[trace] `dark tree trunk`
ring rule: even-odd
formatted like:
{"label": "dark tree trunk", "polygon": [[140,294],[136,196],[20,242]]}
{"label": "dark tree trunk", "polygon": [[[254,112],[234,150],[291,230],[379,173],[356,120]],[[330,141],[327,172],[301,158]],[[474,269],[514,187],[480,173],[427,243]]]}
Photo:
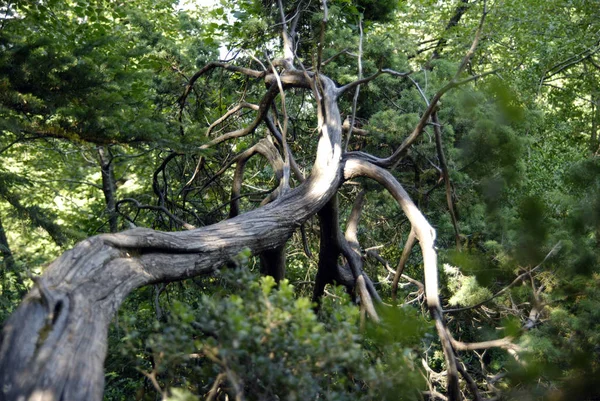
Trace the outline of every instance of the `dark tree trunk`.
{"label": "dark tree trunk", "polygon": [[102,190],[105,198],[106,208],[106,212],[108,216],[109,228],[110,232],[114,233],[118,231],[118,217],[116,211],[116,182],[114,174],[113,158],[108,150],[101,146],[98,149],[99,160],[101,169],[102,181]]}
{"label": "dark tree trunk", "polygon": [[14,263],[14,258],[9,245],[4,228],[0,217],[0,254],[2,258],[4,264],[4,268],[0,274],[0,278],[3,283],[6,271],[14,271],[15,266]]}
{"label": "dark tree trunk", "polygon": [[318,266],[313,293],[312,301],[319,305],[325,289],[326,285],[332,283],[336,276],[337,262],[339,254],[339,249],[337,241],[338,219],[338,214],[337,197],[334,196],[318,213],[320,225],[320,242]]}
{"label": "dark tree trunk", "polygon": [[592,94],[591,98],[592,104],[592,125],[590,139],[590,148],[591,152],[595,153],[598,149],[598,125],[600,121],[600,95],[596,94]]}
{"label": "dark tree trunk", "polygon": [[286,245],[284,244],[273,249],[267,250],[260,255],[261,265],[261,273],[265,275],[269,275],[273,277],[277,283],[278,283],[285,278]]}

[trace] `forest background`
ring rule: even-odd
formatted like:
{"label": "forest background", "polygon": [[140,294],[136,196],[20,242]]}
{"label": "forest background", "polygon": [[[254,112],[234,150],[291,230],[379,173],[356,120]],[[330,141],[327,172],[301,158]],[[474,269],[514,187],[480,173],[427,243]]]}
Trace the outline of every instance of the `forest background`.
{"label": "forest background", "polygon": [[[600,353],[600,168],[598,131],[600,122],[600,3],[592,0],[453,0],[221,1],[211,7],[167,0],[18,0],[0,3],[0,321],[5,324],[0,341],[0,400],[25,399],[189,400],[362,399],[504,399],[597,400]],[[207,251],[191,237],[162,237],[139,227],[169,232],[208,233],[214,223],[255,218],[254,227],[272,220],[259,214],[283,205],[271,237],[248,230],[221,247],[206,269],[196,260],[185,266],[182,258]],[[123,290],[121,272],[106,276],[82,266],[96,245],[95,240],[110,244],[128,258],[159,267]],[[339,150],[328,159],[347,164],[329,175],[321,163],[326,130],[340,129]],[[317,200],[292,198],[321,177],[330,179]],[[73,332],[92,339],[88,355],[66,338]],[[68,258],[84,260],[67,274],[55,274]],[[89,305],[77,297],[86,292],[99,296]],[[51,262],[78,243],[74,250],[47,268]],[[331,120],[339,106],[339,127]]]}

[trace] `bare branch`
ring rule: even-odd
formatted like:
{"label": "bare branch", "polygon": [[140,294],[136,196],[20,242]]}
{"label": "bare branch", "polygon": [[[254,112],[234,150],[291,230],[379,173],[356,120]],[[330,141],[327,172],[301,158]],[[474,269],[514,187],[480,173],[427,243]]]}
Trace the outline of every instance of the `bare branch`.
{"label": "bare branch", "polygon": [[[289,181],[290,179],[290,154],[289,147],[287,141],[287,135],[288,119],[285,94],[281,80],[279,75],[277,71],[273,66],[270,60],[269,61],[277,81],[277,86],[279,89],[282,107],[283,117],[284,121],[283,126],[281,130],[281,143],[283,150],[283,164],[282,191],[287,191],[290,187]],[[279,0],[280,8],[281,6],[281,0]]]}
{"label": "bare branch", "polygon": [[392,297],[395,301],[397,297],[398,285],[400,277],[402,276],[409,256],[416,241],[416,234],[415,229],[411,228],[400,259],[396,270],[392,285]]}
{"label": "bare branch", "polygon": [[483,9],[479,24],[477,29],[473,40],[471,46],[465,55],[454,77],[453,81],[455,81],[465,69],[474,54],[479,42],[483,28],[484,22],[488,12],[487,7],[487,1],[483,0]]}
{"label": "bare branch", "polygon": [[269,106],[279,91],[277,85],[273,86],[271,86],[261,101],[259,106],[258,113],[253,122],[244,128],[229,132],[218,137],[202,145],[197,149],[204,150],[228,140],[245,136],[253,132],[264,118],[268,111]]}
{"label": "bare branch", "polygon": [[413,144],[419,139],[433,112],[437,110],[439,101],[445,93],[454,88],[465,84],[496,72],[495,70],[459,81],[451,81],[443,87],[436,93],[414,129],[411,133],[394,152],[389,158],[379,158],[363,152],[348,152],[343,156],[346,158],[354,158],[366,161],[380,167],[393,168],[402,158]]}
{"label": "bare branch", "polygon": [[597,41],[593,46],[577,54],[572,56],[548,69],[542,78],[541,83],[548,80],[556,75],[560,74],[563,71],[583,61],[587,60],[591,60],[591,63],[594,64],[591,57],[595,54],[600,51],[600,41]]}
{"label": "bare branch", "polygon": [[346,226],[345,237],[350,244],[354,244],[358,245],[358,239],[357,234],[358,224],[364,203],[365,190],[359,192],[356,198],[349,218]]}
{"label": "bare branch", "polygon": [[352,55],[353,54],[348,51],[348,48],[345,48],[327,59],[327,60],[322,61],[321,66],[324,66],[328,64],[334,60],[338,57],[344,54]]}
{"label": "bare branch", "polygon": [[350,83],[338,88],[337,91],[338,97],[345,93],[347,91],[356,87],[357,87],[362,84],[367,83],[373,80],[379,76],[384,72],[380,70],[371,76],[360,79],[358,79]]}
{"label": "bare branch", "polygon": [[245,75],[255,78],[263,78],[267,73],[263,71],[259,71],[222,62],[211,62],[201,69],[194,74],[190,79],[183,94],[178,100],[178,102],[182,108],[185,103],[187,98],[193,87],[196,81],[202,76],[208,72],[216,68],[220,68],[224,69],[228,71],[239,73]]}
{"label": "bare branch", "polygon": [[480,350],[482,349],[495,348],[512,349],[517,351],[521,349],[519,346],[513,343],[513,337],[508,336],[500,339],[486,341],[473,343],[466,343],[459,341],[455,340],[451,335],[450,338],[453,346],[455,350],[460,351]]}
{"label": "bare branch", "polygon": [[357,291],[359,294],[361,302],[361,310],[363,307],[367,314],[374,322],[379,323],[380,319],[375,309],[371,298],[367,290],[365,282],[365,279],[362,275],[357,278],[356,283]]}
{"label": "bare branch", "polygon": [[318,74],[321,70],[322,62],[322,55],[325,37],[325,33],[328,21],[328,11],[327,0],[322,0],[323,13],[323,17],[321,23],[321,28],[320,37],[318,45],[316,70]]}
{"label": "bare branch", "polygon": [[[98,401],[102,399],[104,380],[103,363],[105,359],[108,328],[117,309],[131,291],[145,285],[180,280],[213,272],[247,248],[254,255],[284,244],[298,227],[322,208],[334,195],[342,183],[341,166],[341,119],[336,102],[334,82],[323,75],[320,79],[321,95],[318,121],[319,137],[315,160],[309,178],[270,204],[216,224],[188,231],[164,232],[139,228],[119,233],[96,236],[81,242],[47,267],[40,279],[54,301],[53,307],[44,302],[39,287],[34,287],[10,318],[4,322],[0,347],[0,388],[5,399],[28,399],[34,396],[40,398]],[[229,380],[236,389],[236,398],[243,399],[243,389],[234,372],[226,371]],[[298,82],[311,85],[300,72],[282,77],[282,83]],[[41,328],[47,335],[39,336]]]}
{"label": "bare branch", "polygon": [[366,136],[370,133],[366,130],[358,128],[355,126],[351,129],[350,128],[350,119],[346,118],[343,123],[342,127],[344,132],[349,132],[351,130],[351,131],[356,134],[360,136]]}
{"label": "bare branch", "polygon": [[244,108],[248,108],[258,112],[260,106],[252,104],[245,102],[241,102],[230,109],[222,116],[216,120],[207,128],[206,135],[208,137],[216,126],[222,123],[234,114],[240,110]]}
{"label": "bare branch", "polygon": [[284,54],[284,59],[287,65],[287,69],[293,69],[293,62],[295,54],[295,50],[294,41],[289,32],[288,33],[287,21],[285,17],[285,13],[282,2],[281,0],[278,0],[278,6],[280,13],[281,23],[282,27],[281,31],[282,31],[283,46]]}
{"label": "bare branch", "polygon": [[[297,180],[302,183],[305,179],[304,175],[300,169],[292,153],[290,148],[288,146],[288,155],[290,163],[290,167],[293,172]],[[283,142],[282,135],[273,122],[269,115],[265,115],[265,122],[269,130],[280,144],[284,143]]]}
{"label": "bare branch", "polygon": [[[453,14],[445,28],[445,32],[447,32],[458,24],[460,20],[469,7],[468,0],[460,0],[460,3]],[[430,65],[432,61],[439,58],[442,51],[447,42],[446,37],[441,37],[433,47],[435,49],[430,59],[427,64]],[[427,42],[435,41],[435,38],[434,40],[421,42],[419,45],[429,43]]]}
{"label": "bare branch", "polygon": [[435,235],[435,231],[427,221],[421,212],[410,198],[408,194],[390,172],[379,167],[364,161],[356,159],[351,159],[345,162],[344,171],[344,178],[347,180],[357,176],[365,176],[374,179],[385,187],[392,195],[396,200],[408,218],[411,223],[421,247],[424,261],[426,294],[428,299],[428,307],[442,310],[439,303],[437,268],[437,254],[434,248]]}
{"label": "bare branch", "polygon": [[236,169],[234,174],[231,195],[230,218],[237,216],[239,213],[239,196],[240,196],[244,170],[247,162],[254,154],[259,153],[265,157],[271,165],[275,173],[275,177],[279,182],[283,177],[283,164],[280,156],[272,142],[268,139],[263,139],[236,158]]}
{"label": "bare branch", "polygon": [[452,194],[452,189],[449,172],[445,155],[443,150],[441,128],[436,111],[432,115],[432,119],[436,141],[436,146],[442,175],[445,185],[446,198],[447,204],[454,230],[457,250],[460,250],[461,246],[457,217],[456,216],[454,200]]}
{"label": "bare branch", "polygon": [[196,227],[184,221],[178,217],[174,215],[164,206],[145,205],[141,203],[137,200],[133,198],[126,198],[119,200],[116,204],[116,212],[122,215],[129,220],[129,219],[119,208],[122,204],[131,203],[139,210],[148,210],[159,211],[167,215],[168,217],[187,230],[191,230],[196,228]]}
{"label": "bare branch", "polygon": [[305,224],[300,225],[300,229],[302,240],[303,247],[305,254],[308,258],[312,258],[313,256],[309,246],[308,241],[305,225]]}
{"label": "bare branch", "polygon": [[[355,93],[353,99],[351,120],[350,121],[350,127],[347,134],[346,141],[344,146],[344,150],[347,150],[352,134],[353,129],[356,116],[357,103],[360,91],[360,84],[356,86]],[[359,41],[358,66],[358,80],[362,80],[362,63],[363,41],[363,31],[362,24],[363,20],[362,15],[359,18],[359,30],[360,34]]]}
{"label": "bare branch", "polygon": [[471,376],[467,371],[465,366],[461,361],[457,361],[457,370],[463,377],[467,383],[469,390],[473,396],[473,401],[482,401],[482,398],[476,383]]}

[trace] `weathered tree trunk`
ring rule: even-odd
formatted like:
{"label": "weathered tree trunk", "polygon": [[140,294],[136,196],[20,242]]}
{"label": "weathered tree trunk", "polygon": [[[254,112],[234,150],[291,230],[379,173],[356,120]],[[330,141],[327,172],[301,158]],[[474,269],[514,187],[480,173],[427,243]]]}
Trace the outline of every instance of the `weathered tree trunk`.
{"label": "weathered tree trunk", "polygon": [[[322,97],[319,116],[320,135],[317,154],[311,176],[300,186],[287,192],[268,205],[214,225],[184,232],[168,233],[139,228],[121,233],[100,235],[83,241],[52,263],[5,325],[0,338],[0,400],[13,401],[101,400],[104,386],[103,364],[106,352],[108,326],[114,314],[124,299],[133,289],[153,283],[174,281],[213,272],[246,248],[257,254],[283,245],[294,231],[309,217],[315,214],[334,195],[342,181],[341,166],[341,121],[336,102],[335,87],[329,79],[321,77]],[[306,81],[304,74],[291,75],[289,84]]]}

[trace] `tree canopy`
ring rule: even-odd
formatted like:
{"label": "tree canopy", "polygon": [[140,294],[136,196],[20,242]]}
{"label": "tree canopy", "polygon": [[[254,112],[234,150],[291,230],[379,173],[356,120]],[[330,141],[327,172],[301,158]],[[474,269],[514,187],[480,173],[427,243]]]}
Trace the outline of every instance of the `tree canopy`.
{"label": "tree canopy", "polygon": [[592,0],[409,0],[222,1],[207,5],[190,0],[17,0],[0,4],[0,323],[0,400],[376,400],[596,400],[600,371],[600,110],[600,3]]}

